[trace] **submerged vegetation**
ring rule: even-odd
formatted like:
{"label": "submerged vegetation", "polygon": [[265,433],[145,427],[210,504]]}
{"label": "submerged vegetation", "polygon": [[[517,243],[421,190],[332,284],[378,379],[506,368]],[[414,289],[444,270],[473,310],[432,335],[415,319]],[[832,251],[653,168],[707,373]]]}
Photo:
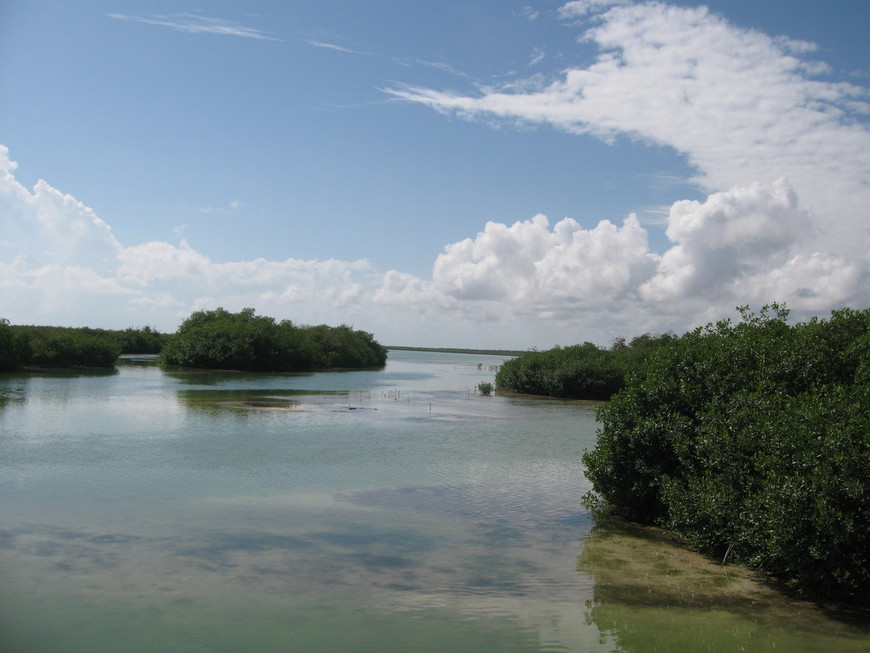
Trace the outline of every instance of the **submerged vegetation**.
{"label": "submerged vegetation", "polygon": [[169,337],[148,327],[113,330],[43,326],[31,326],[11,325],[5,320],[0,320],[0,371],[12,371],[26,367],[57,368],[113,367],[118,356],[127,353],[158,353]]}
{"label": "submerged vegetation", "polygon": [[655,336],[644,334],[627,343],[622,339],[617,339],[610,349],[603,349],[589,342],[569,347],[556,347],[550,350],[528,352],[501,365],[495,378],[496,386],[499,390],[527,394],[573,399],[606,400],[623,387],[627,375],[641,364],[649,355],[660,347],[677,339],[671,333]]}
{"label": "submerged vegetation", "polygon": [[608,650],[629,652],[660,651],[867,651],[870,635],[860,610],[843,610],[843,606],[830,606],[825,610],[805,600],[781,593],[759,573],[745,567],[727,566],[687,549],[677,539],[657,528],[630,523],[608,515],[599,517],[584,543],[576,568],[594,579],[593,599],[586,601],[585,617],[612,643]]}
{"label": "submerged vegetation", "polygon": [[600,425],[597,446],[582,457],[595,492],[589,499],[629,520],[658,525],[682,536],[695,548],[720,560],[741,563],[769,572],[790,588],[806,595],[866,606],[870,575],[870,310],[834,310],[830,319],[788,326],[786,309],[774,303],[755,315],[742,308],[742,322],[726,320],[692,331],[652,353],[627,380],[626,387],[598,410]]}
{"label": "submerged vegetation", "polygon": [[382,367],[386,363],[387,349],[375,341],[371,333],[355,330],[347,326],[332,327],[325,325],[298,327],[288,320],[276,322],[274,318],[256,315],[254,309],[247,308],[235,314],[219,308],[214,310],[195,312],[184,321],[162,352],[160,358],[162,363],[199,368],[281,372],[322,369]]}

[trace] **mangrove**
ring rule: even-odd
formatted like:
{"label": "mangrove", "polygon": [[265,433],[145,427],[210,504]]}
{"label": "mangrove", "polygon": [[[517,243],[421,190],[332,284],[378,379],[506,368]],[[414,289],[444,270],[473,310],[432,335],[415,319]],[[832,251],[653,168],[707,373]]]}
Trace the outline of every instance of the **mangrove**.
{"label": "mangrove", "polygon": [[195,368],[277,372],[296,372],[326,369],[351,369],[384,367],[387,357],[387,349],[378,343],[370,333],[353,329],[346,325],[335,327],[325,325],[309,326],[297,326],[289,320],[276,321],[273,317],[255,315],[255,309],[246,308],[235,314],[218,307],[217,309],[193,312],[181,325],[159,355],[161,363]]}
{"label": "mangrove", "polygon": [[655,351],[627,378],[625,387],[598,409],[599,429],[596,447],[584,454],[583,461],[594,491],[586,498],[593,506],[636,522],[659,526],[681,537],[694,548],[723,562],[736,562],[769,573],[787,588],[807,597],[867,607],[870,584],[870,310],[833,310],[831,317],[788,326],[786,307],[772,303],[755,315],[743,306],[741,322],[725,320],[696,329]]}

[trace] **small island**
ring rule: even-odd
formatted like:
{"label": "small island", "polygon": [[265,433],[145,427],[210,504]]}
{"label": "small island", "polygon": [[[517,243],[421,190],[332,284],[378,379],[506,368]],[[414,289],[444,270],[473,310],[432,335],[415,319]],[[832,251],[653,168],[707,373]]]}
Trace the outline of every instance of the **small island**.
{"label": "small island", "polygon": [[387,358],[387,349],[374,340],[372,334],[343,325],[334,328],[326,325],[308,326],[296,326],[289,319],[277,322],[274,318],[256,315],[254,309],[246,308],[237,313],[231,313],[222,308],[195,312],[186,319],[161,351],[159,359],[161,363],[196,368],[273,372],[298,372],[329,369],[383,368]]}

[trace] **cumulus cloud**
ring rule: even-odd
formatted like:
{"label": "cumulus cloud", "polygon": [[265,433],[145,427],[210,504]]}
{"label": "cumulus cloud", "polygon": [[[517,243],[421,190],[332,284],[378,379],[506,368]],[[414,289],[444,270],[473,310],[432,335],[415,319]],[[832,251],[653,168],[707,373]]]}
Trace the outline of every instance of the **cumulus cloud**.
{"label": "cumulus cloud", "polygon": [[615,300],[632,294],[639,280],[650,277],[656,258],[648,250],[647,235],[634,216],[629,216],[620,228],[605,220],[593,229],[587,230],[570,218],[563,219],[551,230],[546,216],[539,215],[529,220],[507,225],[490,222],[477,237],[449,245],[434,263],[433,283],[437,290],[456,299],[498,301],[524,311],[533,310],[548,312],[564,306]]}
{"label": "cumulus cloud", "polygon": [[66,265],[85,260],[95,269],[104,269],[121,250],[121,246],[112,234],[111,228],[88,207],[71,196],[59,191],[40,179],[31,192],[15,179],[16,163],[9,158],[7,147],[0,145],[0,196],[4,209],[0,214],[0,223],[4,237],[4,246],[0,251],[6,258],[17,257],[31,265],[57,264]]}
{"label": "cumulus cloud", "polygon": [[377,300],[437,305],[443,310],[467,315],[496,312],[503,320],[525,316],[581,321],[594,311],[665,313],[683,323],[702,306],[726,314],[740,303],[784,300],[798,309],[817,310],[860,298],[866,273],[863,264],[837,255],[806,251],[806,245],[814,240],[808,212],[800,207],[798,196],[784,179],[767,186],[757,184],[712,194],[703,202],[685,200],[674,203],[667,218],[667,234],[673,244],[661,255],[650,250],[647,232],[631,214],[620,227],[606,220],[587,230],[568,217],[552,226],[543,214],[509,225],[490,221],[476,237],[448,245],[435,262],[432,282],[393,272],[387,277]]}
{"label": "cumulus cloud", "polygon": [[[684,200],[673,204],[668,217],[666,234],[675,244],[662,257],[656,276],[641,287],[645,297],[657,300],[672,300],[687,296],[714,295],[755,273],[775,270],[793,254],[796,247],[810,235],[810,220],[807,212],[799,208],[797,195],[783,179],[768,187],[756,184],[710,195],[705,202]],[[737,283],[738,290],[747,284]]]}

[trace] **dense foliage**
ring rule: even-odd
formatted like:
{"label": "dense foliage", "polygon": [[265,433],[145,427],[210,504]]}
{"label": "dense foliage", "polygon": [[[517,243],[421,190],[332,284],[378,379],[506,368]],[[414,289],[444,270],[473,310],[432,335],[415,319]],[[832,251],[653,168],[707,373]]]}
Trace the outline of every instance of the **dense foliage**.
{"label": "dense foliage", "polygon": [[495,377],[496,388],[513,392],[563,398],[600,400],[607,399],[624,386],[626,374],[639,365],[648,355],[659,347],[675,339],[671,334],[652,336],[646,333],[627,344],[623,338],[617,339],[611,349],[602,349],[591,343],[566,347],[556,347],[550,350],[528,352],[501,365]]}
{"label": "dense foliage", "polygon": [[177,332],[161,353],[161,362],[189,367],[259,371],[300,371],[329,368],[359,368],[384,366],[388,351],[373,339],[372,334],[354,330],[347,326],[331,327],[324,325],[309,327],[298,327],[288,320],[277,322],[272,317],[258,316],[249,308],[234,314],[220,307],[215,310],[195,312],[182,323]]}
{"label": "dense foliage", "polygon": [[122,354],[159,354],[170,338],[168,334],[161,333],[147,326],[140,328],[128,328],[122,331],[113,331],[109,332],[119,345]]}
{"label": "dense foliage", "polygon": [[16,369],[20,364],[19,362],[20,358],[17,351],[16,342],[13,332],[7,320],[0,318],[0,372],[10,371]]}
{"label": "dense foliage", "polygon": [[690,332],[650,356],[628,380],[626,388],[599,409],[600,430],[597,446],[583,457],[598,500],[628,519],[657,524],[679,534],[703,552],[765,569],[796,590],[824,598],[866,603],[870,579],[870,331],[870,311],[838,310],[827,320],[816,319],[791,327],[786,322],[787,310],[775,304],[754,315],[742,308],[743,320],[735,325],[727,320]]}
{"label": "dense foliage", "polygon": [[139,329],[130,328],[120,331],[84,328],[9,325],[7,321],[0,319],[0,371],[10,371],[26,367],[65,368],[72,367],[113,367],[120,353],[158,353],[167,337],[147,327]]}

